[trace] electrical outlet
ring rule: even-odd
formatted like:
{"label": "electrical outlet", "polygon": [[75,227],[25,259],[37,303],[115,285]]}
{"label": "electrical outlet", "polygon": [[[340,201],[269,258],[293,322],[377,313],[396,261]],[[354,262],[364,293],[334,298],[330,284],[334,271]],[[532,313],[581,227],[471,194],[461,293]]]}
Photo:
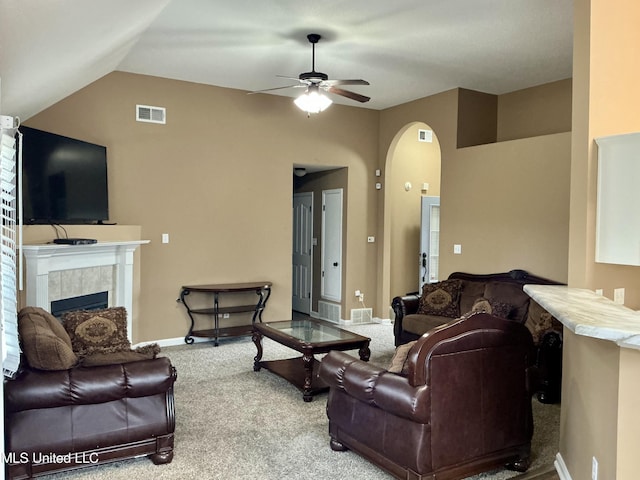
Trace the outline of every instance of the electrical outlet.
{"label": "electrical outlet", "polygon": [[598,480],[598,462],[595,456],[593,456],[592,459],[592,480]]}
{"label": "electrical outlet", "polygon": [[228,313],[224,313],[223,315],[223,319],[227,319],[230,318],[230,314]]}
{"label": "electrical outlet", "polygon": [[620,304],[624,304],[625,290],[624,288],[617,288],[615,289],[614,290],[614,302]]}
{"label": "electrical outlet", "polygon": [[603,289],[596,289],[595,292],[596,295],[603,296]]}

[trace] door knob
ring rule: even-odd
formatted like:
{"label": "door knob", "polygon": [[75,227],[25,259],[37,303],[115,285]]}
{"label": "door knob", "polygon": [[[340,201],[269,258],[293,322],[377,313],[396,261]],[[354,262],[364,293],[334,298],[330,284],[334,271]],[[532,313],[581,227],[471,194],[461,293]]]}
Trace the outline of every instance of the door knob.
{"label": "door knob", "polygon": [[333,265],[335,267],[339,266],[338,265],[338,262],[334,262]]}

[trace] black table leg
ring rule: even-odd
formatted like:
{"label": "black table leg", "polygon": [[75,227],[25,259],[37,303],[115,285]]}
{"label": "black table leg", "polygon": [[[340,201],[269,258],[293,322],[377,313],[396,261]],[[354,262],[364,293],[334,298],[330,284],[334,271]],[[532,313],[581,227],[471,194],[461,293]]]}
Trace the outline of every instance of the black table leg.
{"label": "black table leg", "polygon": [[253,367],[254,371],[260,371],[261,367],[260,362],[263,354],[262,341],[263,337],[261,333],[254,331],[252,337],[252,339],[257,349],[257,354],[254,358],[254,365]]}

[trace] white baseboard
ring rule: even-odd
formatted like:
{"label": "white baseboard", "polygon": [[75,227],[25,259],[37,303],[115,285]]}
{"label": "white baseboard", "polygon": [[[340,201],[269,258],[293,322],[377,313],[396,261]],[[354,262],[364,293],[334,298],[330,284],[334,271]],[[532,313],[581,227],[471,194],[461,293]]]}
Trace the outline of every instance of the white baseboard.
{"label": "white baseboard", "polygon": [[561,480],[573,480],[560,453],[558,452],[556,455],[556,459],[554,463],[554,466]]}

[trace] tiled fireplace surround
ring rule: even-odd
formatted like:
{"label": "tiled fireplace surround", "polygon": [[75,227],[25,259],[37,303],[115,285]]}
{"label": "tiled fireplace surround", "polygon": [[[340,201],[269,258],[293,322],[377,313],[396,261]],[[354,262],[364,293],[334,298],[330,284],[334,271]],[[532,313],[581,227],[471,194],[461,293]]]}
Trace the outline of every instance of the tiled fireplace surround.
{"label": "tiled fireplace surround", "polygon": [[48,300],[49,304],[54,301],[66,299],[99,292],[108,292],[109,307],[113,306],[112,302],[114,289],[114,274],[115,266],[97,266],[95,267],[80,268],[58,271],[53,271],[49,273],[48,284]]}
{"label": "tiled fireplace surround", "polygon": [[32,245],[24,245],[22,249],[26,262],[26,304],[43,308],[50,311],[52,301],[70,298],[104,291],[108,292],[108,306],[122,306],[127,309],[128,335],[131,341],[133,328],[132,321],[134,317],[133,306],[133,280],[134,252],[137,247],[148,242],[143,240],[136,241],[104,242],[88,245],[58,245],[54,244]]}

